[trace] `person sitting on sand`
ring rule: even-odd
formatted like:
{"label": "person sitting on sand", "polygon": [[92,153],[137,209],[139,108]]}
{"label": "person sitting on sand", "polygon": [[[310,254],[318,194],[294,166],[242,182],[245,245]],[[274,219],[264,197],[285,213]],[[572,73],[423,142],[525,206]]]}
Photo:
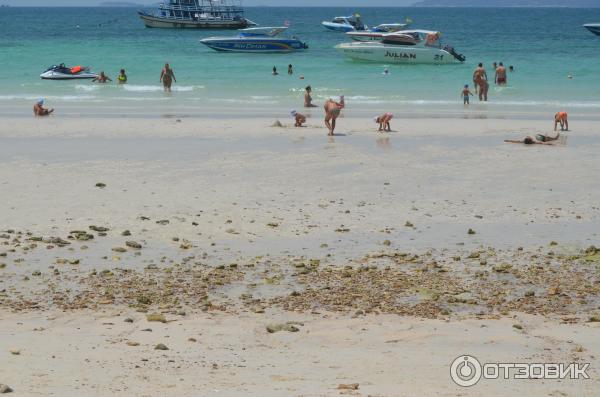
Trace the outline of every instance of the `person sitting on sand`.
{"label": "person sitting on sand", "polygon": [[164,91],[167,92],[171,92],[172,81],[176,82],[176,79],[173,71],[170,67],[169,63],[166,63],[161,73],[159,81],[163,83]]}
{"label": "person sitting on sand", "polygon": [[310,108],[311,107],[316,107],[318,106],[312,103],[312,98],[311,94],[312,90],[311,86],[307,86],[305,89],[304,100],[304,107]]}
{"label": "person sitting on sand", "polygon": [[325,115],[325,124],[329,131],[328,135],[333,137],[336,124],[336,120],[339,116],[341,111],[345,106],[344,96],[340,96],[340,102],[337,102],[330,98],[326,101],[324,105]]}
{"label": "person sitting on sand", "polygon": [[296,110],[292,110],[290,113],[291,117],[295,119],[295,127],[303,127],[303,125],[302,124],[306,122],[306,116],[302,114],[297,112]]}
{"label": "person sitting on sand", "polygon": [[528,145],[535,144],[554,145],[559,138],[561,134],[558,134],[554,137],[546,135],[540,134],[536,134],[535,137],[528,136],[522,140],[506,140],[503,142],[510,143],[520,143]]}
{"label": "person sitting on sand", "polygon": [[473,93],[470,91],[469,86],[467,83],[464,87],[464,88],[461,93],[461,95],[463,98],[463,102],[465,106],[469,105],[470,103],[470,96],[473,96]]}
{"label": "person sitting on sand", "polygon": [[506,85],[507,83],[507,74],[506,69],[501,61],[496,69],[495,74],[495,81],[497,85]]}
{"label": "person sitting on sand", "polygon": [[44,103],[44,99],[39,99],[36,103],[33,108],[33,111],[35,116],[47,116],[53,113],[55,109],[47,109],[43,107]]}
{"label": "person sitting on sand", "polygon": [[108,82],[109,81],[113,82],[112,81],[109,77],[105,75],[104,71],[101,71],[99,75],[92,80],[92,82],[96,82],[101,83],[103,84]]}
{"label": "person sitting on sand", "polygon": [[378,132],[391,132],[391,129],[390,122],[393,117],[393,113],[387,112],[383,114],[374,118],[375,123],[379,124]]}
{"label": "person sitting on sand", "polygon": [[555,114],[554,129],[555,132],[557,130],[557,126],[559,123],[561,127],[561,131],[568,131],[569,129],[568,119],[568,115],[566,112],[562,111]]}
{"label": "person sitting on sand", "polygon": [[121,84],[126,84],[128,79],[126,74],[125,69],[121,69],[118,78],[118,83]]}
{"label": "person sitting on sand", "polygon": [[473,81],[476,87],[476,93],[478,87],[479,95],[479,101],[488,101],[488,95],[489,85],[487,75],[482,63],[479,63],[476,69],[473,74]]}

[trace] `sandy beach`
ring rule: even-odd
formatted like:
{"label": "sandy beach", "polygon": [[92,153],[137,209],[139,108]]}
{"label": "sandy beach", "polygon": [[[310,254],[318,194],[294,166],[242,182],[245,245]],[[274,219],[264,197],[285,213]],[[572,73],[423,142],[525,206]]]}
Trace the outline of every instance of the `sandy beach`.
{"label": "sandy beach", "polygon": [[[348,112],[338,122],[337,136],[327,138],[320,109],[309,112],[308,128],[293,128],[290,118],[279,118],[284,127],[273,127],[276,117],[109,117],[3,117],[0,126],[0,200],[4,205],[0,222],[0,358],[0,383],[10,385],[15,396],[193,395],[204,396],[406,396],[474,396],[479,395],[594,396],[599,388],[600,252],[600,188],[597,182],[600,122],[590,117],[570,120],[571,128],[556,146],[507,144],[502,141],[551,131],[552,119],[489,116],[397,117],[392,122],[393,133],[377,133],[372,119]],[[486,362],[590,362],[590,380],[483,380],[471,389],[455,386],[449,375],[451,361],[466,353]],[[163,314],[165,322],[147,321],[152,314]],[[169,350],[154,350],[160,342]]]}

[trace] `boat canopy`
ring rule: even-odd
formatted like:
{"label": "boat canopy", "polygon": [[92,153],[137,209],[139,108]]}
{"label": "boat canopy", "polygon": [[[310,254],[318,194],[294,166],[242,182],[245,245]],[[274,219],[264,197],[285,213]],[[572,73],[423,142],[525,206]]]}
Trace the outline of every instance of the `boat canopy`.
{"label": "boat canopy", "polygon": [[280,27],[258,27],[242,29],[239,30],[241,36],[245,37],[258,36],[269,36],[273,37],[280,34],[288,29],[285,25]]}

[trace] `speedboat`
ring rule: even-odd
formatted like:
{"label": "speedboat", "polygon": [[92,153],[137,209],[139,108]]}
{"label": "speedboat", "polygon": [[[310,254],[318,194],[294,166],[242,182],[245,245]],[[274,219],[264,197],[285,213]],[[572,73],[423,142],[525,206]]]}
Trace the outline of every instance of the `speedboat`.
{"label": "speedboat", "polygon": [[600,23],[589,23],[591,24],[587,24],[583,25],[584,27],[594,34],[600,36]]}
{"label": "speedboat", "polygon": [[89,71],[89,68],[80,66],[68,67],[63,64],[58,65],[54,65],[50,67],[44,72],[39,76],[43,79],[52,80],[62,80],[85,79],[93,79],[99,76],[97,74]]}
{"label": "speedboat", "polygon": [[324,27],[330,30],[343,32],[362,31],[367,30],[367,26],[363,24],[361,19],[360,14],[356,13],[352,16],[343,16],[334,18],[332,21],[323,21],[322,24]]}
{"label": "speedboat", "polygon": [[352,31],[346,33],[349,37],[356,41],[381,41],[384,34],[389,33],[396,32],[407,28],[412,22],[409,18],[405,23],[381,24],[376,26],[372,28],[367,31]]}
{"label": "speedboat", "polygon": [[440,40],[441,33],[436,31],[418,30],[407,30],[383,34],[380,41],[345,43],[339,44],[335,48],[348,57],[355,60],[367,61],[384,63],[409,64],[446,64],[458,62],[463,62],[467,59],[461,54],[458,54],[453,48],[447,45],[442,46]]}
{"label": "speedboat", "polygon": [[211,37],[200,40],[201,43],[215,50],[229,52],[264,53],[274,53],[289,52],[307,49],[307,44],[296,38],[277,37],[288,28],[286,27],[262,27],[260,28],[249,28],[239,30],[238,36],[230,37]]}

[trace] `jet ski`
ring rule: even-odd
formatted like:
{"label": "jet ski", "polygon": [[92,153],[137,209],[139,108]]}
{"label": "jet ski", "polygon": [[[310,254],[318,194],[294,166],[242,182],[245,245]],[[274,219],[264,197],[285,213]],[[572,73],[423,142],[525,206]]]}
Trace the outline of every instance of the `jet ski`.
{"label": "jet ski", "polygon": [[90,72],[89,68],[80,66],[68,67],[63,64],[58,65],[54,65],[50,67],[43,73],[39,76],[43,79],[52,80],[60,80],[83,79],[93,79],[99,76],[98,74]]}

